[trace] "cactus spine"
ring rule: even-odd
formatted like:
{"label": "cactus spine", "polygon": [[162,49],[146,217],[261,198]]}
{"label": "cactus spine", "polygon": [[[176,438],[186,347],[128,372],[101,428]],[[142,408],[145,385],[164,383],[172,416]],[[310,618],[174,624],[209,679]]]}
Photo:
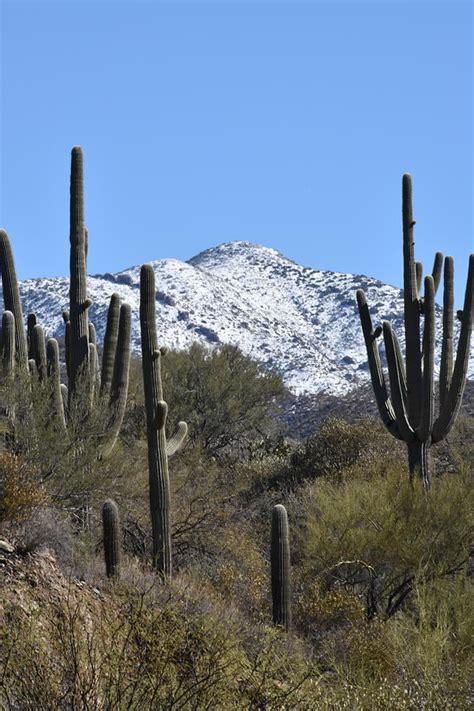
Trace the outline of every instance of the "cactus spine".
{"label": "cactus spine", "polygon": [[153,540],[153,564],[164,577],[171,577],[172,567],[170,501],[170,486],[168,468],[168,456],[172,455],[181,447],[187,432],[186,422],[179,422],[178,431],[168,443],[166,437],[166,423],[168,407],[163,398],[161,375],[161,352],[158,345],[155,308],[156,300],[154,268],[147,264],[142,266],[140,277],[140,316],[142,361],[147,427],[150,508]]}
{"label": "cactus spine", "polygon": [[[389,374],[390,396],[385,381],[376,340],[381,330],[374,330],[365,295],[362,290],[357,290],[357,299],[375,397],[382,420],[389,431],[407,445],[410,476],[418,474],[428,490],[431,482],[429,448],[445,438],[452,427],[459,411],[466,380],[472,327],[474,292],[474,255],[470,256],[463,311],[460,314],[461,325],[456,358],[453,366],[453,325],[454,279],[453,258],[448,256],[444,260],[443,326],[440,379],[439,412],[435,414],[434,381],[435,339],[435,295],[440,282],[443,269],[443,254],[436,253],[432,274],[424,278],[424,298],[420,294],[422,279],[422,265],[415,261],[413,232],[412,183],[410,175],[404,174],[402,184],[403,254],[404,268],[404,292],[405,362],[402,357],[397,337],[389,321],[383,322],[383,333]],[[423,335],[421,333],[421,319],[424,315]]]}
{"label": "cactus spine", "polygon": [[103,505],[102,511],[103,533],[104,553],[106,568],[106,575],[110,578],[118,578],[120,573],[121,555],[121,543],[119,513],[117,505],[113,500],[106,500]]}
{"label": "cactus spine", "polygon": [[290,555],[289,530],[287,513],[284,505],[275,505],[272,514],[271,537],[271,579],[273,610],[273,624],[282,626],[288,631],[291,626]]}

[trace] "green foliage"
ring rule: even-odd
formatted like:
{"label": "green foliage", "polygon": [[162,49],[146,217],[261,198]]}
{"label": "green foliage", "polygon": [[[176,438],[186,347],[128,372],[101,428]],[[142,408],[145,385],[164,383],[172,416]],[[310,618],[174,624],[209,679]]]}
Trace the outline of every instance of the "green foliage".
{"label": "green foliage", "polygon": [[421,486],[408,484],[401,468],[394,468],[382,477],[374,477],[362,467],[342,485],[336,486],[327,480],[321,480],[305,488],[301,495],[301,505],[304,509],[305,523],[300,539],[300,553],[304,558],[305,573],[309,578],[321,580],[329,588],[350,588],[365,601],[368,618],[378,615],[392,616],[411,600],[411,594],[416,587],[449,576],[461,574],[465,570],[472,552],[474,497],[467,473],[435,480],[431,495],[427,497]]}
{"label": "green foliage", "polygon": [[211,456],[222,457],[230,456],[248,456],[252,444],[263,439],[275,429],[275,418],[279,410],[279,404],[285,391],[281,378],[275,374],[264,372],[260,366],[245,356],[235,346],[225,345],[215,350],[210,350],[195,342],[187,352],[169,353],[166,357],[166,370],[163,375],[163,386],[173,407],[174,420],[183,419],[185,412],[189,427],[190,445],[198,447]]}
{"label": "green foliage", "polygon": [[393,463],[400,460],[400,450],[376,420],[369,419],[361,420],[355,423],[350,423],[342,419],[333,418],[324,421],[316,433],[304,441],[291,456],[291,474],[298,481],[325,476],[330,476],[339,479],[355,464],[362,463],[369,469],[384,468],[389,462]]}

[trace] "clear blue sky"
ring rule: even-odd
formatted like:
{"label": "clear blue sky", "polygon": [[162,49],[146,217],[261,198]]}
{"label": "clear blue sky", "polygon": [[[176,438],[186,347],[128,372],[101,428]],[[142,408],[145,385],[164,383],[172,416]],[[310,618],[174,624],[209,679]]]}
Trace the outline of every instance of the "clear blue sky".
{"label": "clear blue sky", "polygon": [[20,277],[66,274],[68,266],[68,184],[70,147],[82,144],[86,161],[86,216],[90,234],[89,272],[114,271],[160,257],[188,258],[205,248],[239,238],[272,246],[306,266],[373,275],[393,284],[401,284],[400,182],[404,170],[413,173],[418,255],[428,265],[436,249],[455,255],[460,302],[468,254],[473,248],[472,3],[459,1],[335,2],[276,0],[133,2],[1,1],[2,88],[1,181],[1,222],[12,237]]}

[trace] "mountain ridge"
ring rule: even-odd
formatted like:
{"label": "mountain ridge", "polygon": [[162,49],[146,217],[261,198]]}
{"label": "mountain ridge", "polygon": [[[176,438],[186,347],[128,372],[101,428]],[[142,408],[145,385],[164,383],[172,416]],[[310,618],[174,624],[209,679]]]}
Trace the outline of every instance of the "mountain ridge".
{"label": "mountain ridge", "polygon": [[[171,258],[152,261],[157,283],[157,318],[160,343],[174,349],[186,348],[196,340],[211,346],[231,343],[240,347],[244,354],[281,373],[289,389],[295,394],[324,392],[333,395],[342,395],[368,382],[368,373],[366,355],[355,298],[356,289],[363,288],[366,292],[374,324],[380,324],[385,319],[391,320],[401,337],[403,330],[403,290],[368,276],[314,269],[300,265],[274,249],[244,241],[233,241],[204,250],[185,262]],[[96,274],[87,278],[91,301],[90,316],[96,326],[99,342],[103,340],[109,298],[114,291],[132,306],[132,348],[138,352],[140,347],[139,322],[139,282],[140,264],[114,273]],[[62,311],[67,308],[69,281],[65,276],[24,280],[19,284],[25,314],[34,311],[49,336],[63,336]],[[474,376],[474,365],[471,360],[469,378]],[[437,320],[440,327],[441,309],[437,306]]]}

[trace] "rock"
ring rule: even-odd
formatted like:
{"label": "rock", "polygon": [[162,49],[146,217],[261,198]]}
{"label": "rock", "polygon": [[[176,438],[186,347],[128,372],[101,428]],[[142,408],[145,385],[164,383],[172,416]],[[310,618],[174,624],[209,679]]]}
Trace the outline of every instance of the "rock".
{"label": "rock", "polygon": [[0,539],[0,551],[6,552],[9,553],[14,553],[15,549],[12,545],[7,542],[7,541]]}

